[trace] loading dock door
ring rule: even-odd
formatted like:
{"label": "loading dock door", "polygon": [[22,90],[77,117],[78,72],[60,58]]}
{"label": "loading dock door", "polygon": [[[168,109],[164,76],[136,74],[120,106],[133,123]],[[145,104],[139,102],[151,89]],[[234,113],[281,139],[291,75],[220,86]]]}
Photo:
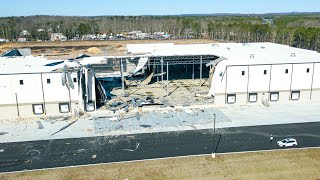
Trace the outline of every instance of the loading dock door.
{"label": "loading dock door", "polygon": [[257,102],[257,93],[249,93],[249,102],[253,103],[256,102]]}
{"label": "loading dock door", "polygon": [[227,97],[227,103],[230,104],[234,104],[236,101],[236,95],[234,94],[228,94]]}
{"label": "loading dock door", "polygon": [[60,108],[60,112],[62,113],[66,113],[70,112],[69,105],[69,103],[61,103],[59,104]]}
{"label": "loading dock door", "polygon": [[300,96],[300,91],[292,91],[291,95],[291,99],[294,100],[298,100]]}
{"label": "loading dock door", "polygon": [[33,105],[33,108],[34,114],[39,115],[43,114],[43,105],[41,104],[37,104]]}
{"label": "loading dock door", "polygon": [[270,101],[278,101],[279,97],[279,93],[277,92],[271,92],[270,95]]}

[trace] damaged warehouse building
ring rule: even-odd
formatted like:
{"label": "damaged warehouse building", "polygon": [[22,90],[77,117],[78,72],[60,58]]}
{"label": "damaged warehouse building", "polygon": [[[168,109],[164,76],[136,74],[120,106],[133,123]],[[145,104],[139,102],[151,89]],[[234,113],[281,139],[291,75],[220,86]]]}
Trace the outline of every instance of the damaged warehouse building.
{"label": "damaged warehouse building", "polygon": [[[105,103],[118,96],[133,96],[139,91],[139,87],[144,87],[151,92],[139,92],[143,96],[151,94],[154,90],[152,84],[161,84],[159,91],[165,92],[160,96],[174,99],[170,105],[174,105],[180,101],[172,93],[178,89],[173,87],[176,80],[196,81],[200,83],[190,85],[198,88],[183,86],[196,94],[205,94],[204,98],[214,100],[205,102],[215,106],[258,104],[269,106],[273,103],[287,103],[291,101],[320,101],[320,57],[318,52],[271,43],[224,43],[202,44],[176,45],[172,43],[162,43],[158,44],[127,44],[127,55],[120,56],[84,57],[71,62],[67,61],[55,66],[46,66],[49,62],[34,66],[28,67],[28,63],[21,65],[22,69],[10,72],[8,67],[2,66],[3,62],[8,62],[13,60],[6,57],[0,58],[1,64],[0,87],[2,92],[0,96],[1,101],[0,110],[8,114],[19,116],[32,114],[37,115],[61,114],[65,112],[70,114],[76,111],[95,111]],[[35,67],[50,67],[38,71]],[[136,90],[126,93],[129,88],[136,88]],[[185,94],[187,99],[195,94]],[[200,88],[206,84],[207,89]],[[53,83],[57,84],[50,88]],[[35,84],[28,84],[30,81]],[[26,73],[25,69],[30,69]]]}
{"label": "damaged warehouse building", "polygon": [[43,57],[24,56],[20,57],[0,57],[1,66],[0,67],[0,93],[0,104],[1,118],[15,118],[22,117],[45,116],[76,115],[82,112],[90,111],[94,111],[98,105],[97,98],[101,98],[102,93],[96,92],[99,88],[94,76],[94,72],[88,68],[79,66],[78,63],[66,61],[49,61]]}
{"label": "damaged warehouse building", "polygon": [[208,97],[213,97],[215,105],[219,106],[235,104],[241,105],[258,103],[262,103],[268,106],[271,103],[286,103],[290,101],[301,101],[320,100],[320,57],[318,52],[309,50],[301,49],[273,43],[224,43],[204,44],[176,45],[170,43],[166,44],[158,44],[127,45],[128,53],[133,54],[144,54],[134,56],[136,67],[133,73],[143,72],[146,78],[152,76],[154,81],[159,81],[174,79],[199,79],[206,78],[209,82]]}

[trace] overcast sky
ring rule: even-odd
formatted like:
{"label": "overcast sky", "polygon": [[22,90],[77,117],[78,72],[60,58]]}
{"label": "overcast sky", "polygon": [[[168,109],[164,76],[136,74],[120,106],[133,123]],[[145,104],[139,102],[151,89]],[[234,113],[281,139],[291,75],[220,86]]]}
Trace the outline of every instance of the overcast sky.
{"label": "overcast sky", "polygon": [[109,15],[167,15],[190,14],[230,13],[259,13],[282,12],[320,12],[320,0],[240,0],[159,0],[155,1],[149,0],[54,0],[2,0],[0,13],[0,17],[11,16],[48,15],[88,16]]}

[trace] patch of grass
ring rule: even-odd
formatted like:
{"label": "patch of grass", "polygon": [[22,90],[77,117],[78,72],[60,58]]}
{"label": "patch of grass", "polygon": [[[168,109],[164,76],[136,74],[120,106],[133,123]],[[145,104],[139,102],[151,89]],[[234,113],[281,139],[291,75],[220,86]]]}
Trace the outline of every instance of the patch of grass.
{"label": "patch of grass", "polygon": [[223,179],[309,179],[320,179],[320,149],[305,149],[303,150],[288,150],[267,152],[244,153],[224,155],[217,155],[215,159],[212,159],[211,156],[191,157],[160,160],[122,163],[103,165],[98,165],[85,167],[67,168],[8,174],[0,175],[0,179],[19,179],[23,180],[40,179],[48,180],[67,179],[137,179]]}

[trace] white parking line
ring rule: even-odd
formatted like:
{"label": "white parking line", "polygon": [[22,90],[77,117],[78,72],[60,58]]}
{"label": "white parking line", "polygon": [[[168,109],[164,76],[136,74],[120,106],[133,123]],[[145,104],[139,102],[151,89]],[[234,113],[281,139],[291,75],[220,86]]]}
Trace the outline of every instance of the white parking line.
{"label": "white parking line", "polygon": [[[67,168],[86,167],[90,166],[107,165],[115,164],[128,163],[138,162],[149,161],[161,160],[172,159],[182,158],[193,157],[210,156],[213,154],[209,153],[211,154],[202,154],[194,155],[178,156],[172,157],[156,158],[152,159],[134,160],[130,161],[112,162],[106,163],[88,164],[84,165],[68,166],[63,167],[47,168],[42,169],[24,170],[20,171],[4,172],[0,173],[0,175],[3,174],[19,173],[26,172],[40,171],[44,170],[48,170],[63,169]],[[279,149],[266,150],[250,151],[235,152],[219,153],[214,154],[217,156],[222,155],[237,154],[248,153],[263,152],[282,151],[296,150],[313,149],[320,149],[320,145],[319,147],[309,147],[297,148]]]}

